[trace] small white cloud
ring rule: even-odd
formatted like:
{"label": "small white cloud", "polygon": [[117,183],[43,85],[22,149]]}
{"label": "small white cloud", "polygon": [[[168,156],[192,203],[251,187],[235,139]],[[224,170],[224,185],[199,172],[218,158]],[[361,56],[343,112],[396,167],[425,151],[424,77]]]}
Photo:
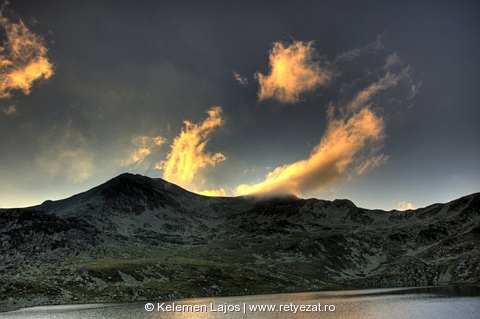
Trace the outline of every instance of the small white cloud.
{"label": "small white cloud", "polygon": [[237,81],[240,86],[244,87],[248,85],[248,79],[246,77],[242,76],[236,72],[234,70],[234,77],[236,81]]}

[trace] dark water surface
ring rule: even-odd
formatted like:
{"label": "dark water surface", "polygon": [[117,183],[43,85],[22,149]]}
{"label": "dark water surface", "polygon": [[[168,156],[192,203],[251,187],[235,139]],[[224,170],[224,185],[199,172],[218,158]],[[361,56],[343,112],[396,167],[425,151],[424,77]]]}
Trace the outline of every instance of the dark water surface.
{"label": "dark water surface", "polygon": [[480,288],[470,287],[447,286],[445,287],[403,288],[333,291],[247,296],[188,299],[167,302],[157,301],[123,304],[93,304],[81,305],[36,307],[0,314],[0,318],[49,319],[91,319],[95,318],[116,319],[128,319],[165,318],[171,319],[192,318],[204,319],[219,318],[231,319],[240,318],[329,318],[344,319],[348,318],[361,319],[399,318],[412,319],[420,318],[447,319],[455,318],[462,319],[480,319]]}

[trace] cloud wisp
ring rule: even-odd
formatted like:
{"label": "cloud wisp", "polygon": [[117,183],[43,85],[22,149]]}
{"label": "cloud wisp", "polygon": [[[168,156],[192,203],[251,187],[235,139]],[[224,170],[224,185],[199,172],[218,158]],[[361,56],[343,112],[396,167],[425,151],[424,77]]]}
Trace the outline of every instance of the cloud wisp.
{"label": "cloud wisp", "polygon": [[405,78],[407,70],[403,70],[399,73],[393,73],[389,71],[380,79],[359,92],[356,95],[350,102],[347,107],[349,112],[354,112],[366,106],[376,94],[389,88],[396,86],[401,79]]}
{"label": "cloud wisp", "polygon": [[290,45],[287,45],[281,42],[275,42],[269,54],[270,73],[266,75],[258,72],[254,75],[259,84],[259,88],[258,97],[260,101],[268,99],[274,99],[282,103],[295,103],[299,101],[302,94],[308,92],[312,91],[321,85],[325,85],[330,80],[332,73],[326,65],[322,65],[316,58],[319,56],[313,46],[313,42],[307,42],[297,41]]}
{"label": "cloud wisp", "polygon": [[[215,167],[219,163],[225,161],[226,157],[221,153],[209,153],[205,149],[210,137],[214,130],[224,124],[221,107],[215,106],[207,111],[208,117],[203,121],[199,123],[195,123],[185,120],[184,127],[178,136],[176,136],[171,145],[170,151],[167,155],[166,160],[156,163],[155,169],[163,169],[163,178],[171,182],[193,191],[202,192],[198,190],[205,186],[204,170],[211,167]],[[211,190],[207,194],[220,194],[219,191]]]}
{"label": "cloud wisp", "polygon": [[335,57],[334,63],[346,62],[350,62],[354,60],[363,54],[374,54],[384,49],[385,48],[382,42],[383,39],[383,35],[378,35],[376,40],[362,47],[357,48],[346,51],[342,53]]}
{"label": "cloud wisp", "polygon": [[313,149],[309,157],[291,164],[280,166],[268,173],[263,181],[252,185],[244,184],[237,187],[235,191],[235,195],[264,194],[277,194],[290,193],[299,196],[312,191],[327,191],[340,182],[352,175],[363,175],[368,171],[385,163],[389,159],[385,154],[379,154],[385,135],[385,121],[372,109],[372,99],[379,93],[397,85],[400,80],[408,77],[409,73],[405,69],[398,73],[387,72],[378,80],[357,93],[350,101],[341,107],[336,109],[331,105],[327,113],[328,124],[324,135],[318,144]]}
{"label": "cloud wisp", "polygon": [[[389,157],[387,155],[383,154],[379,154],[379,155],[368,157],[358,164],[358,165],[355,169],[355,173],[358,175],[363,175],[367,173],[367,172],[384,164],[388,162]],[[377,153],[374,151],[372,151],[372,153]]]}
{"label": "cloud wisp", "polygon": [[133,138],[131,142],[135,147],[127,159],[122,161],[121,164],[123,166],[128,166],[142,163],[145,159],[148,156],[152,153],[154,149],[158,148],[163,145],[168,141],[161,136],[152,137],[148,136],[138,136]]}
{"label": "cloud wisp", "polygon": [[19,90],[28,95],[34,82],[41,79],[49,79],[53,74],[53,68],[52,64],[47,57],[47,49],[41,36],[35,34],[29,30],[22,20],[18,22],[12,22],[0,12],[0,28],[5,34],[5,40],[0,47],[0,99],[10,98],[14,90]]}
{"label": "cloud wisp", "polygon": [[2,113],[6,116],[12,116],[19,113],[18,112],[17,109],[15,105],[10,105],[6,107],[0,107],[0,112]]}

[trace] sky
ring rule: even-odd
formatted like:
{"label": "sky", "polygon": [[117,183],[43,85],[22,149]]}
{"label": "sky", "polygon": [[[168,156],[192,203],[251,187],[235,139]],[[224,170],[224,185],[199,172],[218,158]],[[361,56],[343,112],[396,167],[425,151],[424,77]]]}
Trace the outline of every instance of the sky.
{"label": "sky", "polygon": [[0,30],[0,207],[25,207],[67,197],[89,189],[125,172],[165,179],[196,193],[213,196],[294,194],[300,198],[351,199],[357,206],[391,210],[423,207],[480,191],[480,58],[480,4],[476,1],[179,1],[12,1],[1,6]]}

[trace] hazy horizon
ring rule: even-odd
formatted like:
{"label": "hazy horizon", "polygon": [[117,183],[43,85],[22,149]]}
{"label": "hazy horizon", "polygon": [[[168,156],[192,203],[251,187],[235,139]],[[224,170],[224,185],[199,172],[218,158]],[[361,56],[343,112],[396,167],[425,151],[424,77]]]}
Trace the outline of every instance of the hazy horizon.
{"label": "hazy horizon", "polygon": [[[385,210],[377,207],[362,207],[353,202],[357,207],[362,208],[374,210],[381,209],[379,210],[390,211],[395,210],[399,211],[411,209],[421,209],[432,205],[439,204],[445,204],[453,200],[473,195],[479,192],[473,192],[475,193],[466,194],[457,198],[444,202],[439,202],[431,203],[425,206],[412,208],[413,207],[407,207],[403,209],[394,208]],[[259,200],[273,198],[279,198],[291,196],[297,196],[291,193],[285,193],[281,194],[255,194],[232,196],[224,196],[228,198],[243,197],[251,197],[255,198]],[[125,174],[139,175],[145,177],[151,177],[144,175],[125,172],[99,184],[93,187],[67,197],[55,199],[54,201],[58,201],[68,199],[75,196],[89,191],[108,182],[113,179]],[[46,201],[52,201],[51,199],[46,199],[45,201],[32,205],[21,207],[0,207],[0,209],[4,209],[25,208],[31,207],[43,204]],[[298,197],[296,198],[303,199],[310,199],[327,200],[323,198],[311,197]],[[335,199],[331,199],[331,201],[338,200],[351,200],[347,198],[337,198]],[[161,179],[165,181],[162,177],[153,177],[151,178],[157,179]],[[211,195],[200,195],[203,196],[213,196]],[[187,189],[183,188],[184,190],[188,191]]]}

